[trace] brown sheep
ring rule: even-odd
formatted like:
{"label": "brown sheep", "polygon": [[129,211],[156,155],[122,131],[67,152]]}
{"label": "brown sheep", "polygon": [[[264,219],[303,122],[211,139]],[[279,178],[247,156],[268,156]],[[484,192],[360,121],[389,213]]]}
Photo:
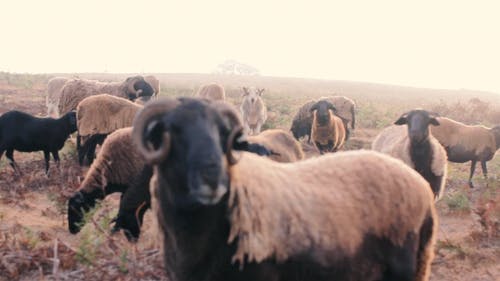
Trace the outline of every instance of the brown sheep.
{"label": "brown sheep", "polygon": [[74,79],[67,82],[61,90],[61,95],[58,107],[60,115],[73,110],[75,110],[79,102],[85,98],[94,95],[106,93],[108,94],[126,99],[134,100],[139,97],[151,97],[154,93],[152,86],[146,82],[142,76],[128,77],[125,81],[119,82],[103,82],[91,80],[79,79]]}
{"label": "brown sheep", "polygon": [[250,136],[246,138],[249,143],[255,143],[259,144],[263,146],[273,153],[268,157],[272,160],[279,162],[295,162],[304,159],[304,154],[300,143],[289,133],[283,130],[279,129],[273,129],[269,130],[266,130],[255,136]]}
{"label": "brown sheep", "polygon": [[313,114],[313,119],[311,131],[311,137],[314,144],[320,153],[323,154],[326,152],[335,152],[341,148],[342,148],[346,138],[346,131],[343,120],[338,116],[336,114],[336,109],[331,102],[324,100],[320,100],[312,106],[310,110]]}
{"label": "brown sheep", "polygon": [[196,94],[196,96],[203,98],[214,100],[220,100],[224,101],[226,97],[224,87],[219,84],[215,83],[211,83],[200,87],[200,88]]}
{"label": "brown sheep", "polygon": [[236,153],[232,151],[236,137],[241,134],[241,128],[229,128],[223,125],[224,115],[200,100],[178,100],[168,99],[161,101],[165,110],[156,113],[146,105],[134,121],[133,138],[147,163],[154,165],[154,175],[151,181],[152,201],[162,236],[165,269],[169,279],[178,281],[199,280],[213,281],[308,280],[428,280],[433,254],[438,221],[429,184],[417,173],[399,160],[371,151],[344,152],[292,163],[280,163],[244,152]]}
{"label": "brown sheep", "polygon": [[441,125],[431,129],[433,135],[443,146],[447,153],[449,162],[463,163],[471,161],[469,184],[472,189],[473,186],[472,179],[477,161],[481,162],[481,165],[484,177],[487,178],[487,167],[486,162],[491,160],[494,156],[496,152],[500,147],[500,125],[490,128],[482,126],[471,126],[443,117],[436,118]]}
{"label": "brown sheep", "polygon": [[[149,181],[152,175],[152,167],[147,165],[142,157],[139,153],[131,139],[131,127],[120,129],[109,135],[104,142],[100,153],[88,171],[78,190],[68,201],[68,223],[69,231],[74,234],[80,231],[81,225],[84,222],[82,210],[88,211],[95,206],[96,200],[105,198],[108,195],[115,192],[120,192],[124,194],[123,197],[129,198],[135,196],[140,192],[148,189]],[[122,228],[126,229],[127,238],[131,239],[139,237],[140,227],[144,213],[149,206],[145,205],[141,208],[134,208],[133,214],[137,214],[137,221],[134,216],[120,219],[114,228]],[[149,192],[145,192],[143,196],[145,201],[149,202]],[[130,196],[126,191],[134,193]],[[129,201],[129,205],[134,205],[134,203]],[[126,209],[125,205],[120,208]]]}
{"label": "brown sheep", "polygon": [[350,124],[351,129],[355,129],[355,105],[354,101],[344,96],[333,96],[329,97],[323,97],[317,100],[313,100],[309,101],[300,108],[299,109],[293,119],[291,128],[290,129],[296,139],[299,140],[301,137],[308,136],[308,142],[310,142],[311,136],[310,134],[313,120],[313,116],[309,109],[316,103],[321,100],[326,100],[332,103],[337,110],[337,115],[341,117],[344,122],[344,126],[346,129],[346,140],[348,140],[350,136],[350,132],[349,125]]}
{"label": "brown sheep", "polygon": [[62,89],[64,85],[70,78],[64,77],[54,77],[49,80],[47,84],[47,93],[46,100],[47,112],[47,116],[55,118],[59,117],[58,105]]}
{"label": "brown sheep", "polygon": [[446,182],[447,170],[447,159],[446,152],[442,146],[430,131],[430,127],[440,126],[435,115],[424,110],[417,109],[403,114],[395,123],[396,125],[385,128],[375,139],[372,144],[372,149],[389,155],[396,158],[400,159],[423,176],[429,183],[437,201],[442,196]]}
{"label": "brown sheep", "polygon": [[87,156],[90,165],[93,161],[96,145],[102,144],[107,135],[118,129],[131,126],[136,113],[142,108],[142,105],[128,101],[128,100],[107,94],[100,94],[87,97],[78,104],[76,115],[77,115],[78,137],[77,147],[80,164],[83,164],[84,157]]}

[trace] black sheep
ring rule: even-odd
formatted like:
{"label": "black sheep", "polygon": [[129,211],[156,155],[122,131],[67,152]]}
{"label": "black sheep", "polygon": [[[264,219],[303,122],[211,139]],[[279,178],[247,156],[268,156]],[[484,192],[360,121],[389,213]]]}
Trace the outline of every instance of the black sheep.
{"label": "black sheep", "polygon": [[20,111],[10,111],[0,116],[0,159],[5,150],[10,164],[13,168],[15,172],[20,173],[19,168],[15,162],[13,156],[14,150],[24,152],[43,151],[46,165],[45,170],[46,174],[48,174],[50,154],[51,152],[58,168],[59,166],[59,158],[58,151],[63,147],[65,142],[69,135],[77,130],[75,112],[70,112],[66,114],[58,119],[50,118],[39,118]]}

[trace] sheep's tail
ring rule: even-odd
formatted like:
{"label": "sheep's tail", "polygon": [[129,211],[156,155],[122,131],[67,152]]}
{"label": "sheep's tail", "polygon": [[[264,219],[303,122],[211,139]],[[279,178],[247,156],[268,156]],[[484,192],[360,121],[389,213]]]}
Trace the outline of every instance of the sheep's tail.
{"label": "sheep's tail", "polygon": [[422,225],[420,229],[418,250],[417,255],[417,265],[416,272],[415,281],[425,281],[429,279],[431,264],[434,257],[434,249],[436,229],[437,225],[436,216],[429,214]]}

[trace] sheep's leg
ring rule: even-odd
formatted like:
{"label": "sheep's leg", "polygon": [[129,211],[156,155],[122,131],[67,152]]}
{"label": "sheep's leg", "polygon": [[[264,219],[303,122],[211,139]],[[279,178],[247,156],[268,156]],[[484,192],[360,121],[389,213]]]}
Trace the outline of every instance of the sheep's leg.
{"label": "sheep's leg", "polygon": [[49,165],[50,156],[50,152],[48,151],[44,151],[45,168],[45,173],[47,177],[49,174],[49,169],[50,163]]}
{"label": "sheep's leg", "polygon": [[470,173],[469,180],[469,184],[470,188],[473,188],[474,187],[472,182],[472,178],[474,174],[475,170],[476,162],[477,162],[476,160],[472,160],[471,162]]}
{"label": "sheep's leg", "polygon": [[87,155],[86,153],[87,160],[89,164],[90,166],[95,158],[95,153],[97,145],[97,142],[93,141],[89,146],[87,150]]}
{"label": "sheep's leg", "polygon": [[261,128],[262,124],[258,123],[255,128],[254,130],[254,134],[257,135],[261,132]]}
{"label": "sheep's leg", "polygon": [[52,155],[56,164],[57,169],[60,169],[60,159],[58,153],[58,151],[54,151],[53,150]]}
{"label": "sheep's leg", "polygon": [[481,166],[484,178],[487,179],[488,179],[488,172],[487,170],[486,161],[481,161]]}
{"label": "sheep's leg", "polygon": [[6,157],[8,158],[10,164],[14,171],[14,173],[16,173],[20,175],[22,174],[17,164],[15,163],[13,155],[13,149],[7,149],[6,153]]}

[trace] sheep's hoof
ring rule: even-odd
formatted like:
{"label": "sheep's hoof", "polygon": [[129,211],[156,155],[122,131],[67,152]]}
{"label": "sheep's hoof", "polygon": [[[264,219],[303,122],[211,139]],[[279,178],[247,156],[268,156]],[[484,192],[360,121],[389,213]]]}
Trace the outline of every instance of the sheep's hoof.
{"label": "sheep's hoof", "polygon": [[473,182],[471,181],[469,181],[469,186],[470,188],[474,188]]}

